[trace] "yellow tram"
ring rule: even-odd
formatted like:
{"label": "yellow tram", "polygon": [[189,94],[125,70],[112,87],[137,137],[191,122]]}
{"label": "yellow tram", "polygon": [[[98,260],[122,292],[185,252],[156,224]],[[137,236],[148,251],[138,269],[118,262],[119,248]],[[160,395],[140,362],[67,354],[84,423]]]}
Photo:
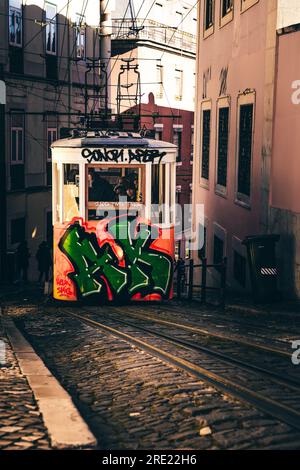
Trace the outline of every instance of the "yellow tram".
{"label": "yellow tram", "polygon": [[176,175],[176,146],[170,143],[145,138],[137,133],[113,132],[108,131],[86,132],[77,131],[72,137],[57,141],[52,144],[54,259],[53,294],[55,299],[66,301],[93,299],[100,303],[108,301],[152,301],[172,298],[173,289],[174,234]]}

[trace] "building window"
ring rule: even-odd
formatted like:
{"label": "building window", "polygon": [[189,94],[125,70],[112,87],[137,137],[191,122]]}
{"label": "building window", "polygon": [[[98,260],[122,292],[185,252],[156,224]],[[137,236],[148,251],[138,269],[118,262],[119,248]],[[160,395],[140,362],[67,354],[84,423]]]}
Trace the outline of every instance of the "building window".
{"label": "building window", "polygon": [[12,127],[11,130],[11,164],[23,164],[24,162],[24,143],[23,128],[21,127]]}
{"label": "building window", "polygon": [[243,12],[247,10],[254,5],[260,1],[258,0],[241,0],[241,11]]}
{"label": "building window", "polygon": [[161,99],[163,98],[163,76],[164,70],[162,65],[158,65],[156,66],[157,82],[157,87],[156,98]]}
{"label": "building window", "polygon": [[10,164],[11,162],[10,171],[10,177],[11,179],[10,184],[11,190],[18,190],[24,188],[24,160],[25,162],[24,153],[24,113],[20,111],[12,112],[10,120]]}
{"label": "building window", "polygon": [[[21,2],[10,2],[9,9],[9,41],[10,45],[20,47],[22,46],[22,7]],[[15,6],[19,4],[18,8]]]}
{"label": "building window", "polygon": [[201,177],[207,180],[209,179],[209,167],[210,145],[210,130],[211,114],[211,110],[209,109],[207,110],[203,110],[202,113],[202,150],[201,173]]}
{"label": "building window", "polygon": [[243,104],[239,106],[239,121],[238,144],[238,172],[237,179],[238,177],[237,188],[238,196],[243,195],[250,199],[251,187],[251,168],[252,152],[253,130],[253,116],[254,106],[252,102],[248,104]]}
{"label": "building window", "polygon": [[11,244],[15,244],[20,243],[25,240],[25,217],[15,219],[11,220],[10,229],[11,240]]}
{"label": "building window", "polygon": [[56,16],[57,12],[57,6],[47,2],[45,3],[46,21],[46,29],[45,27],[46,35],[46,53],[49,54],[56,55],[57,51],[57,20]]}
{"label": "building window", "polygon": [[222,186],[220,187],[226,188],[227,184],[227,171],[228,151],[229,129],[229,107],[220,107],[218,110],[218,130],[217,153],[217,179],[216,177],[217,186]]}
{"label": "building window", "polygon": [[177,153],[176,160],[177,162],[181,162],[182,158],[182,128],[173,128],[173,144],[177,146]]}
{"label": "building window", "polygon": [[76,17],[76,57],[80,59],[84,60],[86,56],[86,27],[85,18],[83,15],[77,14]]}
{"label": "building window", "polygon": [[204,20],[204,27],[205,33],[204,35],[205,37],[209,35],[213,32],[214,22],[214,0],[205,0],[204,5],[205,5]]}
{"label": "building window", "polygon": [[233,276],[236,281],[243,287],[247,286],[246,285],[246,258],[238,253],[238,252],[234,250],[233,253]]}
{"label": "building window", "polygon": [[183,70],[176,68],[175,71],[175,99],[179,101],[183,100],[182,99],[183,91]]}
{"label": "building window", "polygon": [[190,158],[190,162],[193,162],[194,156],[194,126],[191,126],[191,141],[190,143],[191,147]]}
{"label": "building window", "polygon": [[51,144],[57,140],[57,128],[48,128],[47,131],[47,145],[48,143],[47,150],[48,148],[47,157],[47,161],[50,162],[52,161],[51,154]]}
{"label": "building window", "polygon": [[162,125],[157,125],[153,126],[155,127],[155,140],[161,140],[159,141],[163,140],[163,125],[161,124]]}
{"label": "building window", "polygon": [[[218,264],[222,264],[224,255],[224,241],[215,234],[214,237],[213,259],[213,264],[220,265]],[[219,271],[220,271],[220,267],[218,266],[214,269],[216,269]]]}
{"label": "building window", "polygon": [[230,13],[233,7],[233,0],[221,0],[221,6],[222,4],[221,13],[222,17],[224,17]]}
{"label": "building window", "polygon": [[229,22],[233,20],[234,3],[233,0],[219,0],[221,1],[220,12],[220,27],[222,27],[229,23]]}

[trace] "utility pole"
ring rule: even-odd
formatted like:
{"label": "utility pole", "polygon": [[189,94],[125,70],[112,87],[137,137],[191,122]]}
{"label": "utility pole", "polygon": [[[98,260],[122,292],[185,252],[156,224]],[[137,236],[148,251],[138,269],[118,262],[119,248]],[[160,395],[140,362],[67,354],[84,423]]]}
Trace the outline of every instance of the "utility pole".
{"label": "utility pole", "polygon": [[7,215],[6,192],[6,163],[5,140],[5,116],[6,94],[6,86],[3,80],[3,66],[0,65],[0,208],[0,212],[1,216],[0,221],[0,279],[2,282],[5,278],[6,264],[7,238]]}
{"label": "utility pole", "polygon": [[108,112],[111,107],[111,89],[110,85],[111,63],[111,33],[112,29],[111,10],[110,1],[104,0],[100,0],[100,68],[101,72],[100,79],[100,84],[101,88],[100,95],[100,107],[101,111]]}

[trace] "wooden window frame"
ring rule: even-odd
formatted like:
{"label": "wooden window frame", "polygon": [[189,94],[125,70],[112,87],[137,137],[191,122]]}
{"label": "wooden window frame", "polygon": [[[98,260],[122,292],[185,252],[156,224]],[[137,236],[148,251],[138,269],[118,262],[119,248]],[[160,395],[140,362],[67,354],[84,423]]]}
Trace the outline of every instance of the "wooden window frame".
{"label": "wooden window frame", "polygon": [[233,20],[234,16],[234,0],[232,0],[232,5],[229,11],[228,11],[224,16],[222,11],[223,9],[223,0],[220,0],[220,28],[221,28],[225,26]]}
{"label": "wooden window frame", "polygon": [[215,21],[215,0],[212,0],[212,24],[211,26],[207,28],[206,25],[206,14],[207,2],[210,0],[204,0],[204,7],[203,12],[204,10],[203,19],[203,38],[205,39],[212,35],[214,33]]}
{"label": "wooden window frame", "polygon": [[242,13],[248,10],[253,6],[257,4],[260,1],[258,0],[240,0],[241,2],[241,13]]}

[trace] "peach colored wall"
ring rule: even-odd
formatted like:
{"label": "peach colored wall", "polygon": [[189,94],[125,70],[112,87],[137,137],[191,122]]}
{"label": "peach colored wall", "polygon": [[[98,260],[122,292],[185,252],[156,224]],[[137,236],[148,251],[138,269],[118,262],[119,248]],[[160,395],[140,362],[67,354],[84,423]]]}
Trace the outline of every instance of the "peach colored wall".
{"label": "peach colored wall", "polygon": [[[205,216],[209,219],[208,234],[208,256],[212,257],[212,225],[215,221],[227,231],[227,243],[226,252],[231,257],[232,243],[232,237],[235,236],[242,240],[245,236],[259,232],[259,219],[261,200],[261,162],[264,115],[265,54],[266,36],[267,2],[260,1],[248,10],[241,14],[238,7],[239,2],[235,2],[234,19],[222,28],[219,27],[220,7],[220,2],[216,0],[215,23],[215,30],[213,35],[204,40],[203,33],[204,2],[201,2],[200,13],[201,19],[198,67],[198,92],[196,125],[198,129],[198,135],[195,148],[195,158],[198,163],[194,167],[193,189],[194,193],[194,202],[205,204]],[[254,139],[252,165],[251,208],[247,209],[235,203],[236,167],[237,102],[238,94],[248,88],[254,89],[256,93],[255,115],[254,122]],[[227,96],[231,98],[227,184],[227,194],[225,198],[215,194],[216,150],[216,123],[217,115],[216,108],[219,95],[221,70],[228,66],[227,87]],[[211,78],[207,86],[207,98],[212,100],[209,182],[209,190],[202,188],[199,181],[200,169],[200,163],[199,158],[201,145],[199,133],[203,87],[203,73],[211,67]],[[229,261],[231,270],[231,258]]]}
{"label": "peach colored wall", "polygon": [[292,83],[297,80],[300,80],[300,69],[299,50],[300,32],[296,32],[280,36],[278,40],[278,71],[276,91],[276,106],[271,176],[271,206],[292,211],[300,214],[299,182],[300,168],[300,81],[298,86],[298,92],[294,95],[298,100],[299,104],[292,104],[292,96],[297,90],[292,89]]}

